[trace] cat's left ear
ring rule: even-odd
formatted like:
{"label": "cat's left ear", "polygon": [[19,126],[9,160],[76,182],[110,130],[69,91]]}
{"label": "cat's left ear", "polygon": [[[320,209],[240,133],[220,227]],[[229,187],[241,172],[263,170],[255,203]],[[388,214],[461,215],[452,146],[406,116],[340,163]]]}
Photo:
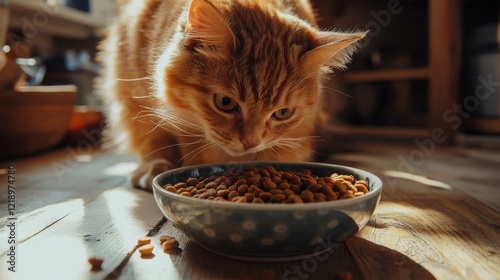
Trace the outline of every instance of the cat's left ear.
{"label": "cat's left ear", "polygon": [[315,35],[317,42],[317,46],[303,55],[300,60],[301,66],[305,71],[318,71],[325,65],[340,69],[344,69],[346,65],[351,59],[352,54],[357,50],[358,46],[357,42],[366,36],[366,32],[350,33],[328,32],[319,32]]}
{"label": "cat's left ear", "polygon": [[190,43],[214,46],[223,51],[229,51],[231,47],[234,47],[235,43],[235,37],[224,17],[214,5],[205,0],[192,0],[189,10],[186,28],[186,32]]}

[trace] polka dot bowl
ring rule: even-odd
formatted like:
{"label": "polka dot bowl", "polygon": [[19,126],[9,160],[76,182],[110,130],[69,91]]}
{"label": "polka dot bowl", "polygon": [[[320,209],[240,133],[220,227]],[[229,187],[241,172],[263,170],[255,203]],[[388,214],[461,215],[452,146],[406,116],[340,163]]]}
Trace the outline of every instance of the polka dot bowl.
{"label": "polka dot bowl", "polygon": [[[232,258],[257,261],[277,261],[301,259],[318,255],[336,246],[354,235],[363,228],[373,214],[381,196],[383,182],[375,175],[365,171],[349,167],[329,164],[316,163],[254,162],[248,163],[214,164],[185,167],[167,171],[157,176],[153,182],[154,197],[161,211],[172,224],[187,236],[209,251]],[[311,170],[314,176],[329,176],[334,173],[352,175],[358,180],[367,180],[370,192],[358,197],[333,201],[295,204],[272,204],[240,203],[208,200],[183,196],[165,190],[162,186],[187,180],[188,177],[205,177],[220,175],[230,168],[237,168],[243,170],[248,167],[262,167],[271,165],[277,170],[296,171]]]}

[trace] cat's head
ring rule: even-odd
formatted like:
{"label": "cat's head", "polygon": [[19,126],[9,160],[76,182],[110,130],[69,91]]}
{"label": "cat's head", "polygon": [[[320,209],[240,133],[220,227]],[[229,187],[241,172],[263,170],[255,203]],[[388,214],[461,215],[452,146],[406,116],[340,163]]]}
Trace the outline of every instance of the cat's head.
{"label": "cat's head", "polygon": [[207,0],[192,0],[184,24],[180,24],[177,36],[161,58],[156,70],[159,93],[171,112],[199,126],[208,141],[215,144],[231,156],[241,156],[256,153],[279,145],[293,149],[300,148],[300,139],[306,140],[311,134],[316,124],[321,106],[319,78],[331,67],[343,68],[356,48],[356,43],[365,33],[344,33],[319,31],[304,21],[292,15],[280,12],[270,6],[267,1],[251,0],[211,3]]}

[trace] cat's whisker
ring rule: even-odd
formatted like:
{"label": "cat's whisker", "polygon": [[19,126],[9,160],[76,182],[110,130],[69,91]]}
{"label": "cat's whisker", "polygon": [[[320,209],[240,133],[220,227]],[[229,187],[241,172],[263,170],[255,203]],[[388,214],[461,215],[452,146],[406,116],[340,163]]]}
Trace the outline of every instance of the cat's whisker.
{"label": "cat's whisker", "polygon": [[308,136],[304,137],[294,137],[284,138],[280,138],[280,141],[304,141],[308,140],[319,141],[324,141],[324,139],[322,137],[318,136]]}
{"label": "cat's whisker", "polygon": [[322,89],[327,89],[332,90],[343,95],[348,97],[354,99],[354,97],[337,89],[329,87],[323,86]]}
{"label": "cat's whisker", "polygon": [[202,162],[205,162],[205,158],[211,153],[214,148],[219,147],[215,144],[213,144],[209,151],[205,153],[205,154],[202,159]]}
{"label": "cat's whisker", "polygon": [[[198,138],[202,138],[206,135],[202,133],[198,134],[187,132],[186,134],[182,134],[178,132],[180,131],[176,131],[170,128],[168,124],[163,124],[165,125],[160,125],[160,128],[165,130],[166,131],[171,133],[174,135],[182,137]],[[162,120],[161,123],[163,123],[166,121]]]}
{"label": "cat's whisker", "polygon": [[168,125],[172,123],[165,123],[168,121],[164,119],[160,119],[160,121],[156,122],[152,120],[146,121],[141,120],[140,118],[153,117],[158,117],[154,114],[144,114],[140,115],[140,114],[146,112],[144,111],[140,111],[137,116],[133,118],[135,120],[142,123],[150,123],[154,125],[155,125],[147,134],[151,133],[153,131],[158,128],[160,128],[177,136],[191,137],[196,138],[204,137],[205,135],[202,133],[197,134],[185,131],[184,130],[185,134],[182,134],[177,131],[170,128]]}
{"label": "cat's whisker", "polygon": [[192,159],[198,154],[212,145],[214,145],[215,144],[209,142],[205,144],[184,155],[184,156],[180,158],[178,162],[180,162],[185,158],[195,153],[191,158]]}
{"label": "cat's whisker", "polygon": [[275,145],[275,146],[280,148],[299,157],[300,157],[300,154],[296,152],[293,148],[297,148],[292,146],[290,147],[289,145],[281,143],[279,143]]}
{"label": "cat's whisker", "polygon": [[151,107],[141,106],[144,108],[151,111],[154,115],[163,119],[165,119],[173,123],[175,123],[188,127],[196,129],[200,129],[202,127],[198,125],[180,118],[176,116],[168,114],[159,110],[160,109],[149,108]]}
{"label": "cat's whisker", "polygon": [[[179,126],[186,126],[195,129],[200,130],[200,126],[179,118],[175,116],[169,115],[154,109],[155,108],[150,108],[145,106],[141,106],[147,110],[144,110],[139,112],[135,118],[148,117],[158,117],[163,122],[168,122],[168,126],[171,126],[177,129],[179,131],[174,131],[173,129],[170,129],[166,126],[161,126],[165,129],[173,134],[179,136],[198,137],[204,134],[197,134],[187,131]],[[153,113],[144,114],[149,111]],[[180,130],[184,134],[179,133]],[[155,125],[157,123],[151,122]]]}
{"label": "cat's whisker", "polygon": [[208,141],[205,139],[201,139],[193,142],[183,143],[178,143],[166,146],[161,147],[143,156],[143,157],[147,157],[155,153],[165,149],[176,147],[187,147],[187,146],[199,144]]}
{"label": "cat's whisker", "polygon": [[290,91],[292,92],[294,91],[305,82],[305,81],[314,76],[318,74],[315,73],[312,73],[308,75],[303,78],[303,79],[296,83],[294,85],[291,89]]}
{"label": "cat's whisker", "polygon": [[154,80],[154,78],[148,77],[143,77],[141,78],[116,78],[117,81],[128,82],[140,81],[149,80]]}
{"label": "cat's whisker", "polygon": [[282,159],[283,159],[283,157],[275,148],[271,146],[269,149],[275,153]]}

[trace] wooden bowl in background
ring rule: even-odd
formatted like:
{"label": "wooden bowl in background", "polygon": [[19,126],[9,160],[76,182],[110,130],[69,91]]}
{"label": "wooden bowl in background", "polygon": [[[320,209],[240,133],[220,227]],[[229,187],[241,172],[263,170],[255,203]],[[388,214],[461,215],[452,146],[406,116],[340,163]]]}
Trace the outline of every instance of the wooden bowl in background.
{"label": "wooden bowl in background", "polygon": [[26,156],[55,147],[65,137],[72,115],[76,100],[76,94],[77,88],[74,86],[41,86],[39,87],[20,87],[17,91],[8,90],[0,91],[0,158],[9,158]]}

